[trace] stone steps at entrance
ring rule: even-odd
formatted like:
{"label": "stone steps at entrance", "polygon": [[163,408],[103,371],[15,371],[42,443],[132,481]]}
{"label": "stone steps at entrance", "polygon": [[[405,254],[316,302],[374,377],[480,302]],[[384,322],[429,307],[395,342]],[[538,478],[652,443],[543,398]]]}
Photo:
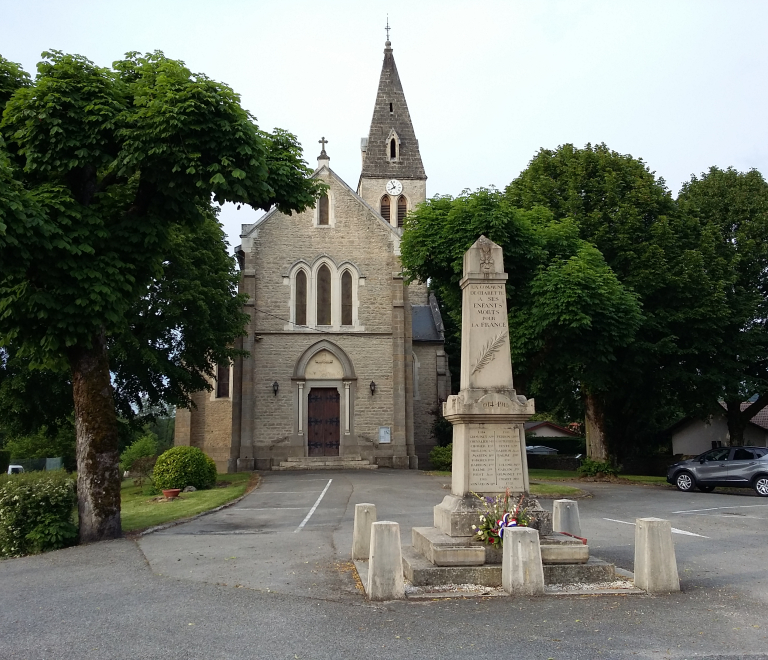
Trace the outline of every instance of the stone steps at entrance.
{"label": "stone steps at entrance", "polygon": [[319,470],[378,469],[378,465],[369,463],[370,461],[361,459],[359,455],[351,455],[349,456],[305,457],[292,457],[271,468],[274,471],[299,470]]}

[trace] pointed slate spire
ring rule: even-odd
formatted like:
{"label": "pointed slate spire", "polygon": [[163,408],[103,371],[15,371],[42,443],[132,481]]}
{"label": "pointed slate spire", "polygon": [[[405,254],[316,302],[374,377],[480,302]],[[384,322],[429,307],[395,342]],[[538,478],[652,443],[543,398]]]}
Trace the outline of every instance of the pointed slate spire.
{"label": "pointed slate spire", "polygon": [[391,43],[388,39],[385,44],[383,65],[367,145],[365,149],[361,178],[390,179],[427,179],[401,83],[392,52]]}

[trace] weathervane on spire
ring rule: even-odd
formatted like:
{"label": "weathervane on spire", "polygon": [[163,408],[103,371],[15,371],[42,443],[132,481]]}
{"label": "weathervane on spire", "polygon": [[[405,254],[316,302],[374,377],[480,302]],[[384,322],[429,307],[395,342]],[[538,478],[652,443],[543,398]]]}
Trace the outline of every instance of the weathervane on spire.
{"label": "weathervane on spire", "polygon": [[387,16],[387,22],[385,30],[386,28],[387,41],[389,41],[389,33],[390,27],[388,21],[388,13]]}

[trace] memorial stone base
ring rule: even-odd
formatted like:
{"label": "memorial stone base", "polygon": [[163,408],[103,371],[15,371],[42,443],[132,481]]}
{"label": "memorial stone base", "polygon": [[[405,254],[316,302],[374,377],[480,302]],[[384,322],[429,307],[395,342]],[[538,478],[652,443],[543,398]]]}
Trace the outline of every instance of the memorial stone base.
{"label": "memorial stone base", "polygon": [[[484,510],[481,502],[475,496],[463,497],[448,495],[434,510],[434,527],[413,527],[412,532],[412,546],[403,548],[404,577],[415,586],[431,586],[445,584],[478,584],[490,587],[501,587],[502,549],[475,540],[472,525],[476,525]],[[522,504],[532,516],[532,527],[539,532],[541,554],[546,584],[566,584],[611,581],[615,579],[615,565],[589,557],[589,548],[582,540],[552,531],[551,516],[534,497],[525,496]]]}

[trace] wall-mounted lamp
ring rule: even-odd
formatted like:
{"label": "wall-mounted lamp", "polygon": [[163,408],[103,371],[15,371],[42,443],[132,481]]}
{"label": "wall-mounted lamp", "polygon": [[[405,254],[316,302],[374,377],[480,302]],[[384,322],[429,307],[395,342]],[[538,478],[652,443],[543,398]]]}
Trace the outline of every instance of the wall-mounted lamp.
{"label": "wall-mounted lamp", "polygon": [[369,384],[370,390],[372,395],[374,395],[376,389],[376,385],[374,381],[371,381],[370,386]]}
{"label": "wall-mounted lamp", "polygon": [[279,389],[279,384],[276,380],[272,385],[274,396],[277,396]]}

